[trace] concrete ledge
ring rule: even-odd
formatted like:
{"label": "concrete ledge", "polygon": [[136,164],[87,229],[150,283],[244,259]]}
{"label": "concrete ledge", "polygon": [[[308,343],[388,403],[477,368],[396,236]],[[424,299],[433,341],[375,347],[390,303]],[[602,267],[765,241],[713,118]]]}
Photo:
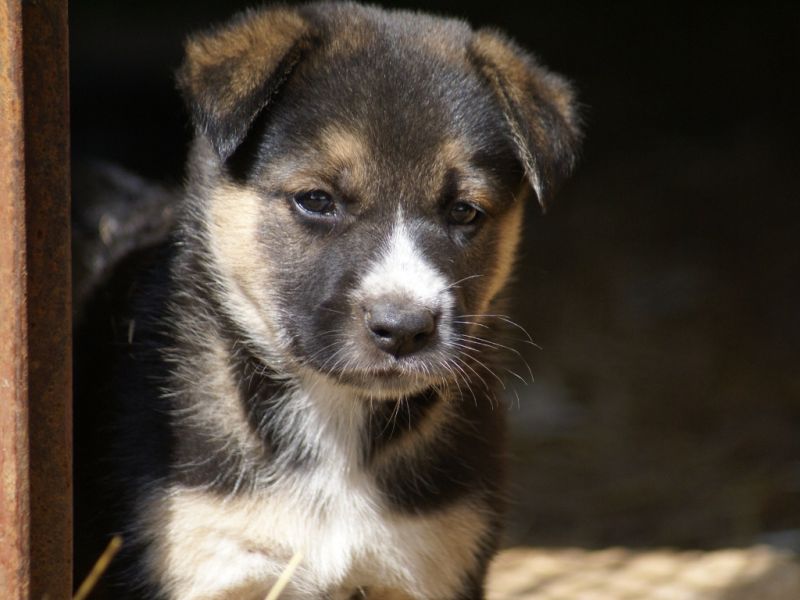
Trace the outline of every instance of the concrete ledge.
{"label": "concrete ledge", "polygon": [[642,551],[616,548],[604,550],[513,548],[500,554],[490,570],[488,600],[800,600],[800,563],[796,557],[765,547],[704,552],[658,550]]}

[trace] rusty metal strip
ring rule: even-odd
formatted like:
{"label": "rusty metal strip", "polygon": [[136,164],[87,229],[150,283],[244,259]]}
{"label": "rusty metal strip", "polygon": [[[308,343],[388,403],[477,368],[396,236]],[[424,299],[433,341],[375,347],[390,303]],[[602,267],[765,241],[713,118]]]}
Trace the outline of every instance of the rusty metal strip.
{"label": "rusty metal strip", "polygon": [[22,26],[21,4],[16,0],[0,0],[0,536],[0,597],[10,600],[27,600],[29,593],[29,519],[27,351],[25,253],[24,123],[22,65]]}
{"label": "rusty metal strip", "polygon": [[67,0],[38,0],[23,3],[23,56],[25,99],[25,159],[27,282],[30,449],[30,544],[31,574],[30,591],[32,600],[70,598],[72,590],[72,399],[70,246],[69,91]]}
{"label": "rusty metal strip", "polygon": [[71,456],[71,316],[70,297],[67,7],[65,0],[41,0],[21,3],[17,0],[0,0],[0,519],[0,597],[6,600],[59,599],[71,596],[71,539],[72,517]]}

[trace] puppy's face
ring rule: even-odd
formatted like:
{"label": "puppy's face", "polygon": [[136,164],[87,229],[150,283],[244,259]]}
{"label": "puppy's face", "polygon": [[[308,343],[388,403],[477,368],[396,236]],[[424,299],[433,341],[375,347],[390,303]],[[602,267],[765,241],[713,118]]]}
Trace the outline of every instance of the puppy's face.
{"label": "puppy's face", "polygon": [[[318,42],[293,58],[291,72],[270,95],[270,105],[258,111],[233,149],[224,149],[226,140],[200,138],[197,169],[202,170],[210,258],[224,293],[223,304],[269,359],[302,373],[322,375],[374,397],[409,396],[437,384],[470,379],[482,348],[477,327],[509,277],[531,175],[522,155],[509,98],[482,69],[473,34],[463,24],[407,15],[388,17],[383,13],[350,7],[358,17],[347,32],[337,32],[336,15],[327,17]],[[307,22],[301,21],[299,36],[307,35]]]}

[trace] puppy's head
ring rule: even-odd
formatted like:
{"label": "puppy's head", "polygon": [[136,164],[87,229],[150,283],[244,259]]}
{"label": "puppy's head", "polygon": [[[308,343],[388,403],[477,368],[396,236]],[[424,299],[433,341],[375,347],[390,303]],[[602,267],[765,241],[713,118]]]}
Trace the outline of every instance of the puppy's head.
{"label": "puppy's head", "polygon": [[289,372],[322,375],[376,397],[410,395],[436,384],[471,379],[472,362],[481,349],[472,336],[509,277],[526,197],[533,192],[544,207],[560,179],[571,169],[578,133],[569,87],[496,32],[473,31],[463,22],[344,4],[327,4],[245,13],[228,26],[191,39],[179,79],[197,130],[190,168],[191,209],[183,230],[203,242],[213,279],[210,292],[221,295],[221,304],[269,364]]}

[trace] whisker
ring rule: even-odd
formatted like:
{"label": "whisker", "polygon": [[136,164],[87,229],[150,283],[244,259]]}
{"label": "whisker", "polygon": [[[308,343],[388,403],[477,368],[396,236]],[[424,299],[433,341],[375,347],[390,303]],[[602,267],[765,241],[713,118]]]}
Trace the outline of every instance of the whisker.
{"label": "whisker", "polygon": [[457,287],[461,283],[468,280],[484,276],[484,274],[474,274],[463,278],[445,287],[440,291],[445,291]]}
{"label": "whisker", "polygon": [[457,355],[458,356],[454,356],[454,359],[466,367],[476,375],[480,380],[483,384],[487,392],[491,389],[486,380],[466,361],[462,357]]}
{"label": "whisker", "polygon": [[504,349],[515,354],[526,367],[530,375],[532,382],[534,379],[532,370],[529,364],[523,355],[517,350],[509,346],[474,336],[469,336],[465,334],[460,334],[461,341],[468,342],[495,349]]}
{"label": "whisker", "polygon": [[502,369],[519,380],[525,385],[529,385],[533,383],[533,380],[529,383],[527,380],[517,373],[505,367],[501,367]]}
{"label": "whisker", "polygon": [[[473,398],[476,407],[477,405],[477,398],[474,391],[469,383],[469,379],[466,373],[460,365],[456,361],[455,355],[451,360],[446,361],[451,364],[460,373],[465,386],[469,391]],[[463,399],[463,392],[462,397]]]}
{"label": "whisker", "polygon": [[479,344],[493,348],[498,349],[504,349],[509,351],[521,357],[521,353],[517,350],[509,346],[484,338],[477,336],[473,336],[466,334],[460,334],[461,337],[470,339],[474,341]]}
{"label": "whisker", "polygon": [[483,368],[493,376],[501,385],[502,389],[506,390],[506,385],[498,375],[485,363],[474,356],[470,355],[469,354],[469,358],[479,365],[479,366]]}
{"label": "whisker", "polygon": [[516,398],[517,404],[517,410],[520,410],[521,406],[521,403],[519,395],[517,392],[516,388],[512,388],[512,390]]}
{"label": "whisker", "polygon": [[470,314],[458,315],[455,319],[470,318],[495,318],[519,330],[525,335],[527,342],[533,345],[539,349],[543,348],[534,342],[531,335],[523,326],[511,319],[508,315],[486,313],[484,314]]}
{"label": "whisker", "polygon": [[459,324],[471,325],[491,330],[490,326],[486,324],[473,321],[452,320],[454,321],[451,322]]}

